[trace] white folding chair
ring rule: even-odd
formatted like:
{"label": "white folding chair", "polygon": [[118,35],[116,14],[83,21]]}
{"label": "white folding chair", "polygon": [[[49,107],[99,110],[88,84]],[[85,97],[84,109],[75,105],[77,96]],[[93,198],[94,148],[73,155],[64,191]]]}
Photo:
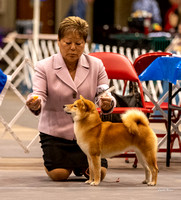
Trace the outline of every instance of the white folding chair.
{"label": "white folding chair", "polygon": [[17,142],[24,150],[27,154],[29,151],[29,149],[28,149],[33,142],[35,140],[33,139],[28,146],[25,146],[23,143],[15,133],[12,128],[12,127],[15,123],[20,117],[26,109],[26,100],[15,86],[13,83],[13,82],[18,74],[22,69],[28,65],[28,66],[33,67],[33,66],[30,60],[26,58],[24,60],[16,69],[11,75],[7,75],[2,72],[2,70],[0,70],[0,107],[6,94],[8,89],[12,89],[12,90],[23,103],[23,105],[19,111],[17,113],[11,120],[10,122],[6,122],[6,121],[0,113],[0,121],[3,125],[4,126],[4,130],[1,136],[1,139],[7,131],[8,131]]}

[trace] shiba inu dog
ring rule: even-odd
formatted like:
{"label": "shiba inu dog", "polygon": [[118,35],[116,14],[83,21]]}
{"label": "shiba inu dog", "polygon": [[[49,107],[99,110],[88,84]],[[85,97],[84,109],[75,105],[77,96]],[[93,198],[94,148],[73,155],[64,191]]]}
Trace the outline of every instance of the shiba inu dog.
{"label": "shiba inu dog", "polygon": [[82,150],[87,156],[89,165],[89,171],[90,175],[89,180],[85,181],[91,185],[98,185],[100,181],[101,158],[109,158],[131,149],[135,151],[139,161],[142,165],[145,171],[145,179],[142,183],[152,186],[156,185],[157,181],[157,175],[158,171],[157,162],[157,138],[154,132],[149,126],[149,122],[147,118],[143,112],[136,110],[130,110],[123,114],[122,115],[122,119],[123,123],[102,122],[100,118],[99,114],[94,103],[80,96],[80,99],[75,101],[73,104],[64,105],[64,111],[72,116],[74,123],[74,129],[78,144]]}

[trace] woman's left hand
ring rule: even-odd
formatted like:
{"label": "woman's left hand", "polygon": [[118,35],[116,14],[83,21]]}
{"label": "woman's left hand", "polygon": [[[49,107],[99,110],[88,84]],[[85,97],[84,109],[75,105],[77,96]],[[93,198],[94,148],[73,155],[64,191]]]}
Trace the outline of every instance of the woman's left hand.
{"label": "woman's left hand", "polygon": [[100,97],[100,106],[102,110],[107,111],[111,110],[113,106],[112,98],[107,94],[105,93],[104,95]]}

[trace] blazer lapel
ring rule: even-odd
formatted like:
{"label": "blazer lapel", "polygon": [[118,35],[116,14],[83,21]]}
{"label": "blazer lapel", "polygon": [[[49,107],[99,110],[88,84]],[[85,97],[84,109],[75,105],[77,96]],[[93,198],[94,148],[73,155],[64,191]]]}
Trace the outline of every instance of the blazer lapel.
{"label": "blazer lapel", "polygon": [[81,85],[84,80],[85,82],[85,80],[87,77],[89,73],[89,65],[87,61],[88,60],[86,60],[84,55],[82,55],[79,60],[78,66],[77,67],[76,74],[74,82],[77,88]]}
{"label": "blazer lapel", "polygon": [[59,53],[56,58],[55,60],[54,67],[55,71],[56,69],[56,75],[66,84],[70,87],[77,92],[77,88],[69,73],[67,68],[60,53]]}
{"label": "blazer lapel", "polygon": [[74,81],[72,79],[70,75],[62,57],[60,53],[59,53],[56,58],[55,61],[54,68],[56,71],[57,76],[66,84],[70,87],[75,91],[78,92],[77,89],[86,78],[88,76],[89,70],[89,65],[84,55],[81,56],[79,60],[78,64]]}

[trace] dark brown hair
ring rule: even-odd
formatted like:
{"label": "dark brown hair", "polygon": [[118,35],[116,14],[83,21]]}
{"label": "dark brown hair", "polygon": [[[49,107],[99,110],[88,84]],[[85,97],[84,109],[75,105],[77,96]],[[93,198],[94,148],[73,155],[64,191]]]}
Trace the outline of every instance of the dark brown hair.
{"label": "dark brown hair", "polygon": [[85,20],[80,18],[81,17],[71,16],[66,18],[59,24],[58,34],[58,38],[59,40],[63,38],[64,37],[66,33],[70,33],[71,32],[76,34],[78,33],[85,41],[86,42],[88,34],[88,30],[89,28],[88,24]]}

